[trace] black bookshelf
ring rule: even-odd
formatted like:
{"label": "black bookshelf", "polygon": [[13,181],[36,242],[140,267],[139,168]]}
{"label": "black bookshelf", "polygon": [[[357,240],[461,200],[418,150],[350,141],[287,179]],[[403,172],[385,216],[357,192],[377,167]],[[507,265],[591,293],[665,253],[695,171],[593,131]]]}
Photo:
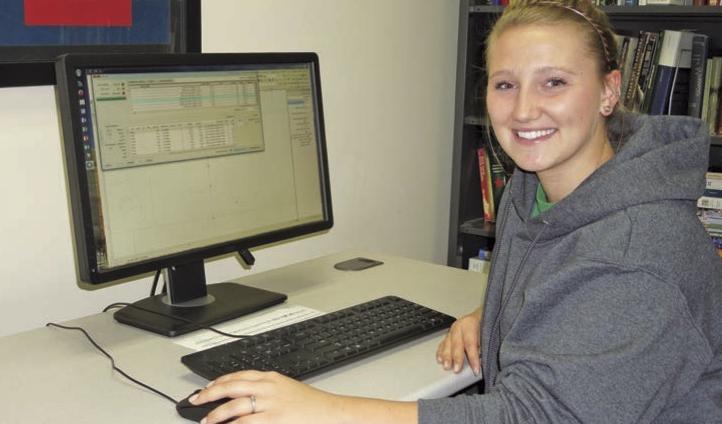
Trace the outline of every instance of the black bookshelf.
{"label": "black bookshelf", "polygon": [[[466,268],[469,257],[475,256],[480,248],[489,249],[493,247],[495,236],[494,224],[484,222],[478,165],[475,151],[486,143],[488,132],[485,125],[483,91],[484,87],[483,42],[494,21],[503,10],[503,6],[484,5],[485,0],[460,0],[455,113],[449,239],[447,265]],[[637,33],[641,30],[650,31],[660,31],[665,29],[680,30],[684,29],[706,34],[710,37],[710,47],[712,55],[722,55],[722,7],[698,6],[606,6],[604,8],[616,30],[621,33]],[[712,136],[710,147],[710,170],[722,172],[722,136]]]}

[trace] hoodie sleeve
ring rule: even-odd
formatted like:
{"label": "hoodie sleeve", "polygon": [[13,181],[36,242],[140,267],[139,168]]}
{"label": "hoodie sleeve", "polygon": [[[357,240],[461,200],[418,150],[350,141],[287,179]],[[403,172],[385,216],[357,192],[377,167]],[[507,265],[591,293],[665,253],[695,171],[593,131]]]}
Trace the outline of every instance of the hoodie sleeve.
{"label": "hoodie sleeve", "polygon": [[423,424],[443,423],[650,423],[666,406],[682,398],[695,383],[713,356],[707,341],[692,321],[684,298],[676,287],[665,283],[647,273],[632,269],[621,269],[604,264],[587,264],[549,277],[545,283],[537,284],[517,295],[519,307],[502,319],[503,339],[499,355],[501,370],[491,392],[483,395],[419,401],[419,422]]}

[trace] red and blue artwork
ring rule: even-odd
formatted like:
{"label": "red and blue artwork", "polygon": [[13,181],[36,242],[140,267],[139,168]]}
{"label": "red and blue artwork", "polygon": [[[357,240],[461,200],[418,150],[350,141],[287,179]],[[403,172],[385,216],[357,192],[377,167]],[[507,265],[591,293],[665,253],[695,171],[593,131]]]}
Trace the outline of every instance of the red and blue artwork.
{"label": "red and blue artwork", "polygon": [[171,43],[171,19],[170,0],[0,0],[0,45],[8,46],[57,45],[72,45],[155,44],[162,45]]}

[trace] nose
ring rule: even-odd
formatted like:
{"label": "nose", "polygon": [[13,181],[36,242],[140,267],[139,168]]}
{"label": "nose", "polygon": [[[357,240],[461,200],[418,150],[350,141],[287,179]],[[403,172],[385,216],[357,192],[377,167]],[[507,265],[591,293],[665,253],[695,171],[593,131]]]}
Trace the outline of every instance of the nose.
{"label": "nose", "polygon": [[540,105],[538,97],[532,88],[523,86],[518,89],[514,103],[514,107],[512,111],[512,116],[515,121],[526,122],[533,120],[539,116],[539,107]]}

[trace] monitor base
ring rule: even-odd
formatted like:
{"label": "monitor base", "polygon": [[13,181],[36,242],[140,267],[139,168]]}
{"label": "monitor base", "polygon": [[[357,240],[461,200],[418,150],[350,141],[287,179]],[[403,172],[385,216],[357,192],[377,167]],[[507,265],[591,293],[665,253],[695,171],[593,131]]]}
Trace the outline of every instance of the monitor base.
{"label": "monitor base", "polygon": [[170,337],[176,336],[207,327],[257,311],[284,302],[288,297],[283,294],[233,283],[218,283],[207,286],[207,297],[213,300],[208,303],[194,301],[173,305],[167,303],[162,294],[143,299],[121,309],[114,313],[114,318],[119,322]]}

